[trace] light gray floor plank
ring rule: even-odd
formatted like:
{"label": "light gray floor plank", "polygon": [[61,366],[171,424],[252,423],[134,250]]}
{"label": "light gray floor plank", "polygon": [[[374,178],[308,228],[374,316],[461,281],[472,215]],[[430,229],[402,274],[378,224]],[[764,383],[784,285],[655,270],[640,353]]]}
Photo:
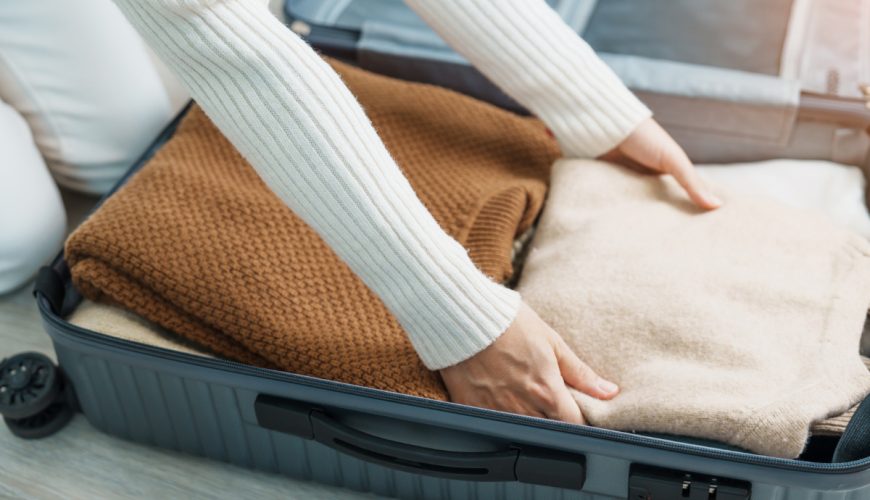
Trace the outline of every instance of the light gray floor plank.
{"label": "light gray floor plank", "polygon": [[[28,441],[15,438],[0,423],[0,498],[54,499],[137,498],[231,498],[352,499],[375,497],[350,491],[253,471],[210,460],[132,443],[102,434],[89,425],[82,415],[77,415],[69,426],[56,435],[42,440]],[[54,357],[49,336],[43,331],[29,285],[0,297],[0,358],[26,350],[36,350]],[[78,224],[93,202],[90,198],[74,195],[65,195],[71,225]]]}
{"label": "light gray floor plank", "polygon": [[0,496],[16,498],[80,498],[84,499],[101,498],[297,498],[301,499],[336,498],[374,498],[346,490],[288,479],[278,475],[255,472],[234,466],[131,443],[96,432],[80,414],[69,426],[54,436],[39,441],[26,441],[13,438],[4,427],[0,432],[0,446],[4,450],[0,460]]}

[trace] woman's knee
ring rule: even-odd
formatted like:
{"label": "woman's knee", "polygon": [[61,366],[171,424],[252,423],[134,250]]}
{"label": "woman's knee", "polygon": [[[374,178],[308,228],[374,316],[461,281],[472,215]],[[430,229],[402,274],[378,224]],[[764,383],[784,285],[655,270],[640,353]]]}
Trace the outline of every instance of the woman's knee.
{"label": "woman's knee", "polygon": [[0,293],[5,293],[20,286],[29,280],[40,266],[55,254],[62,244],[66,229],[65,211],[59,192],[34,144],[26,123],[14,110],[0,102],[0,135],[4,140],[0,145]]}
{"label": "woman's knee", "polygon": [[30,280],[39,268],[58,252],[61,247],[65,233],[65,215],[62,206],[50,206],[28,211],[27,220],[28,224],[20,224],[9,229],[5,227],[0,239],[0,294],[14,290]]}
{"label": "woman's knee", "polygon": [[169,76],[163,74],[145,45],[111,0],[46,0],[38,2],[13,2],[8,7],[0,2],[0,30],[5,34],[0,44],[0,74],[0,97],[26,116],[38,147],[58,183],[77,190],[94,193],[105,191],[122,175],[177,112],[183,99]]}

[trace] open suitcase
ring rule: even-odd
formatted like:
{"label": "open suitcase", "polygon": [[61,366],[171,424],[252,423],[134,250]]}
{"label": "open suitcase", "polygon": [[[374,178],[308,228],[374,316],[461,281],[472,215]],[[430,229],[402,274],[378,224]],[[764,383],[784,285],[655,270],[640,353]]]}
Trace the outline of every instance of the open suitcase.
{"label": "open suitcase", "polygon": [[[870,499],[870,403],[864,403],[836,449],[842,460],[835,463],[771,458],[702,442],[598,429],[431,400],[172,351],[104,335],[75,326],[65,320],[80,302],[62,255],[40,273],[35,291],[38,307],[57,354],[59,370],[37,358],[26,365],[54,373],[34,389],[42,412],[34,417],[18,419],[20,434],[34,436],[62,425],[72,409],[82,411],[91,424],[104,432],[134,441],[200,455],[256,469],[401,498],[725,499]],[[159,136],[119,186],[141,167],[172,135],[180,116]]]}

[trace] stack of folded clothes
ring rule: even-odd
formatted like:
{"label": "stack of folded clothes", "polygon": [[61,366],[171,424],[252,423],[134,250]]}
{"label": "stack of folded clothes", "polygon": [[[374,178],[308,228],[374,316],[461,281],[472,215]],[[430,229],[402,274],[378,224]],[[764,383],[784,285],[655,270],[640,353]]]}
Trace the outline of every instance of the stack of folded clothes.
{"label": "stack of folded clothes", "polygon": [[802,452],[812,423],[847,410],[870,392],[870,376],[857,349],[870,299],[870,242],[853,232],[836,226],[814,213],[798,210],[764,198],[719,191],[726,204],[715,212],[698,212],[672,178],[646,175],[616,165],[587,161],[560,161],[554,166],[551,191],[518,286],[525,300],[602,376],[619,384],[623,391],[611,401],[600,401],[575,391],[576,400],[590,424],[621,430],[655,432],[712,439],[766,455],[795,458]]}
{"label": "stack of folded clothes", "polygon": [[[264,367],[438,399],[448,398],[439,378],[423,366],[396,320],[378,299],[300,218],[277,198],[198,107],[193,106],[170,141],[137,174],[70,236],[65,249],[75,286],[89,299],[116,304],[219,356]],[[386,145],[425,204],[445,230],[467,248],[473,261],[494,280],[505,281],[512,275],[511,255],[514,238],[531,227],[543,204],[549,170],[559,150],[540,122],[513,114],[444,89],[385,78],[337,63],[333,64],[367,112]]]}
{"label": "stack of folded clothes", "polygon": [[[524,297],[596,371],[620,384],[623,392],[612,401],[598,401],[576,392],[576,400],[591,424],[621,430],[672,434],[717,440],[767,455],[798,456],[809,433],[838,434],[849,420],[848,409],[870,392],[870,375],[858,354],[858,339],[870,299],[870,244],[863,238],[801,209],[827,213],[859,234],[870,235],[870,226],[856,169],[823,163],[781,162],[700,168],[710,178],[724,187],[725,208],[699,214],[670,178],[646,176],[607,163],[559,160],[554,168],[553,186],[518,287]],[[443,400],[448,396],[437,375],[425,369],[393,316],[319,237],[277,198],[196,105],[192,107],[171,141],[69,238],[65,250],[75,284],[88,300],[75,312],[72,323],[130,340],[350,383]],[[421,199],[445,230],[466,247],[475,263],[494,279],[507,283],[515,273],[512,258],[524,255],[514,239],[528,239],[543,204],[556,147],[541,124],[437,87],[392,80],[333,62],[364,108]]]}
{"label": "stack of folded clothes", "polygon": [[[749,195],[774,200],[785,205],[812,211],[829,219],[832,223],[852,230],[866,237],[870,236],[870,218],[864,200],[865,184],[863,174],[859,168],[822,161],[792,160],[775,160],[742,164],[712,165],[698,165],[701,175],[719,188],[726,188],[734,194]],[[112,336],[169,349],[204,355],[208,354],[176,335],[129,312],[113,306],[86,301],[76,309],[69,321],[77,325]],[[812,435],[840,436],[844,431],[856,409],[857,405],[844,413],[814,422],[809,430]],[[529,229],[515,243],[516,268],[522,264],[523,249],[533,230]],[[870,354],[870,329],[866,324],[862,343],[862,355]],[[870,369],[870,358],[863,357],[864,364]]]}

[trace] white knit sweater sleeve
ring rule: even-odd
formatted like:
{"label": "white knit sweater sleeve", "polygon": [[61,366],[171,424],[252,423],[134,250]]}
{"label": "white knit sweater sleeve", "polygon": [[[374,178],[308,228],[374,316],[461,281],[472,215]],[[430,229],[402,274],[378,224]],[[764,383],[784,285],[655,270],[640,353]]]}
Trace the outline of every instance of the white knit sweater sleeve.
{"label": "white knit sweater sleeve", "polygon": [[[491,281],[474,266],[464,249],[436,224],[392,159],[357,102],[335,72],[302,41],[270,14],[264,2],[247,0],[115,0],[125,15],[185,84],[190,93],[276,194],[317,232],[398,318],[424,363],[432,370],[450,366],[484,349],[510,325],[519,307],[518,294]],[[650,113],[542,0],[407,0],[441,34],[482,71],[550,125],[567,155],[592,157],[613,147]]]}
{"label": "white knit sweater sleeve", "polygon": [[295,213],[302,217],[383,301],[402,325],[424,363],[432,370],[450,366],[484,349],[510,325],[519,309],[520,295],[490,280],[475,267],[464,248],[444,232],[425,208],[375,132],[363,110],[335,72],[313,50],[277,20],[263,2],[247,0],[115,0],[123,12],[164,61],[179,76],[196,101],[274,191]]}
{"label": "white knit sweater sleeve", "polygon": [[651,113],[625,86],[613,72],[575,32],[542,0],[404,0],[449,44],[508,94],[545,122],[553,132],[566,156],[581,157],[596,157],[617,146]]}

